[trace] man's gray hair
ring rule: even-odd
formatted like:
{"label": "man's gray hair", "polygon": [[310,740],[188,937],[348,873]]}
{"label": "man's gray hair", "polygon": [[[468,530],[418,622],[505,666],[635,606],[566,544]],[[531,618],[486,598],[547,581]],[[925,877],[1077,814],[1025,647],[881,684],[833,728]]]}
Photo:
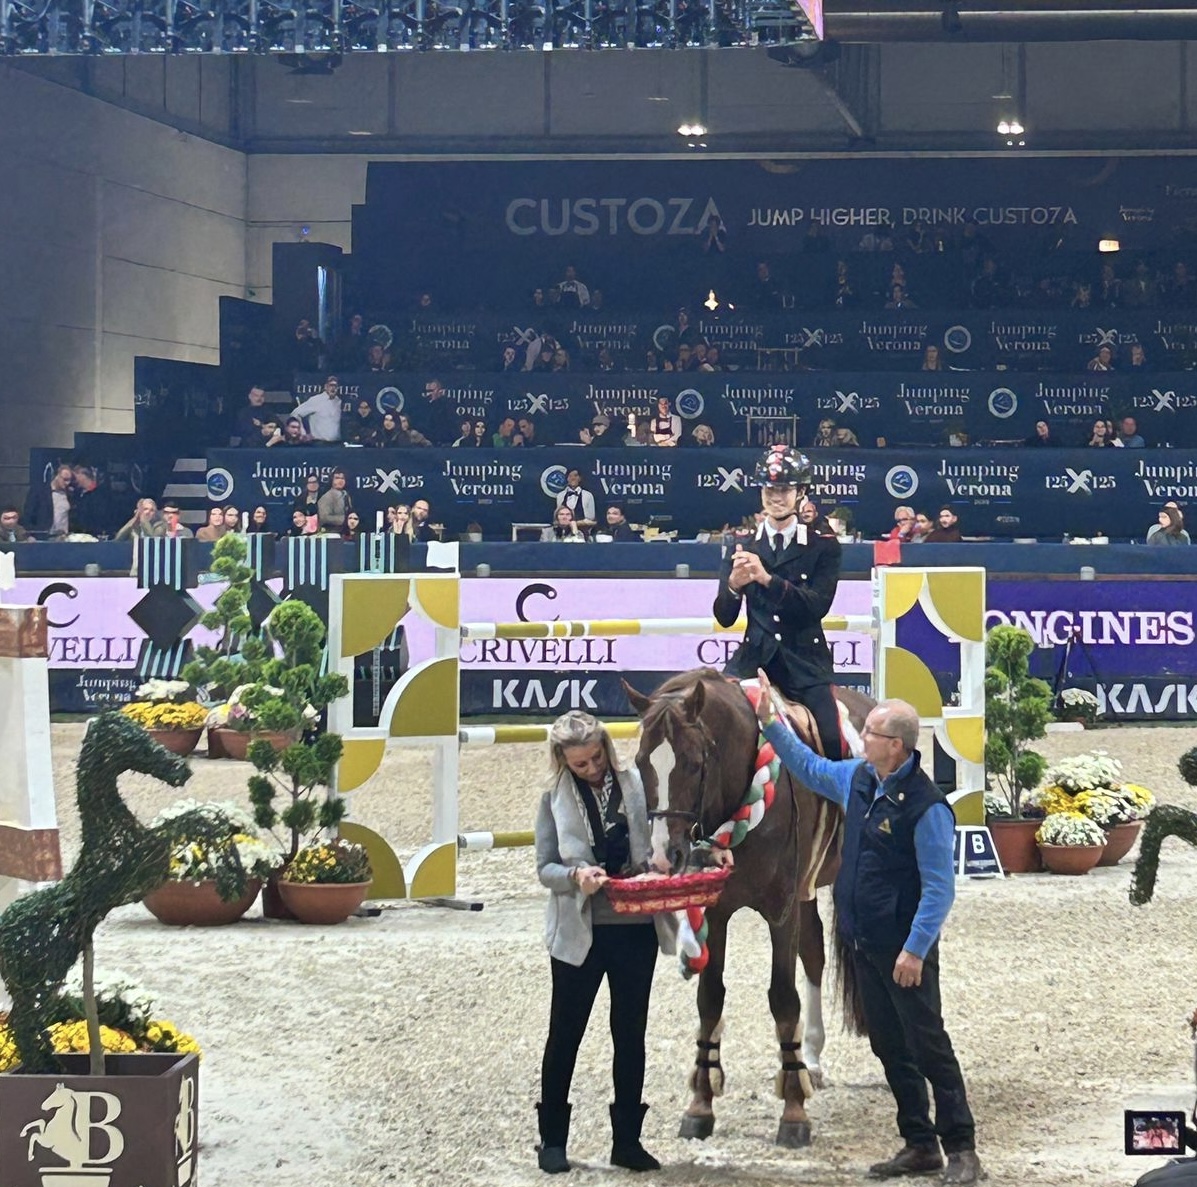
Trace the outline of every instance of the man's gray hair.
{"label": "man's gray hair", "polygon": [[879,707],[885,711],[887,728],[892,735],[900,740],[907,751],[912,751],[917,748],[921,726],[917,710],[910,703],[897,699],[889,699],[879,703]]}

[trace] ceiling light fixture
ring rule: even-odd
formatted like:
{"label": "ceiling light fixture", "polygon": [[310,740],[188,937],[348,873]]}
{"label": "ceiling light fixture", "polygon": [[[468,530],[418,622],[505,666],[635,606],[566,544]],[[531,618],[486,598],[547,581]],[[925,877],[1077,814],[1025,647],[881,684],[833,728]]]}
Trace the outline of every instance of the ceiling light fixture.
{"label": "ceiling light fixture", "polygon": [[684,137],[701,137],[705,135],[707,131],[706,127],[700,123],[684,124],[679,126],[677,130],[678,134]]}

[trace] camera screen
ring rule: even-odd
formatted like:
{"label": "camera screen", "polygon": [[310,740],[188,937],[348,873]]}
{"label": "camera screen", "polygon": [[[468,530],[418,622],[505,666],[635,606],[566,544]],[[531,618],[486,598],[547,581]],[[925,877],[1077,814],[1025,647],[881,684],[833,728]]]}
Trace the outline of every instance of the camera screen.
{"label": "camera screen", "polygon": [[1149,1155],[1162,1156],[1183,1154],[1185,1150],[1185,1114],[1179,1111],[1126,1110],[1124,1114],[1125,1140],[1125,1154],[1130,1155]]}

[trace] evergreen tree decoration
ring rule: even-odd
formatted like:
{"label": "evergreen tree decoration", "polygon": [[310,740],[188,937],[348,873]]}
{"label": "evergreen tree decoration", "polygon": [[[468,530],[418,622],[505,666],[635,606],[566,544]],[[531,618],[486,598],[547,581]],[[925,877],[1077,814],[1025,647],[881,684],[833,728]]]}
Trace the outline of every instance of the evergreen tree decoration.
{"label": "evergreen tree decoration", "polygon": [[1176,805],[1165,804],[1158,806],[1148,815],[1141,835],[1139,855],[1134,868],[1129,894],[1132,904],[1142,905],[1150,901],[1153,896],[1158,872],[1160,850],[1164,840],[1172,836],[1178,837],[1190,845],[1197,846],[1197,813]]}

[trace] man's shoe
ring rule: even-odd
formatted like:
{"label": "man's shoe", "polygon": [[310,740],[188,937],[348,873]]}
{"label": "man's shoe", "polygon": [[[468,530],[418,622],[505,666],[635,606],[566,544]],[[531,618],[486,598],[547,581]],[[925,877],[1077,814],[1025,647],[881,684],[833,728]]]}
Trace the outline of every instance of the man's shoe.
{"label": "man's shoe", "polygon": [[958,1185],[972,1185],[988,1177],[982,1168],[976,1153],[972,1150],[951,1153],[947,1157],[947,1167],[942,1178],[942,1183],[951,1187],[958,1187]]}
{"label": "man's shoe", "polygon": [[891,1159],[873,1165],[869,1168],[868,1177],[876,1179],[888,1179],[911,1175],[920,1175],[931,1174],[942,1170],[945,1164],[937,1146],[911,1146],[907,1145]]}

